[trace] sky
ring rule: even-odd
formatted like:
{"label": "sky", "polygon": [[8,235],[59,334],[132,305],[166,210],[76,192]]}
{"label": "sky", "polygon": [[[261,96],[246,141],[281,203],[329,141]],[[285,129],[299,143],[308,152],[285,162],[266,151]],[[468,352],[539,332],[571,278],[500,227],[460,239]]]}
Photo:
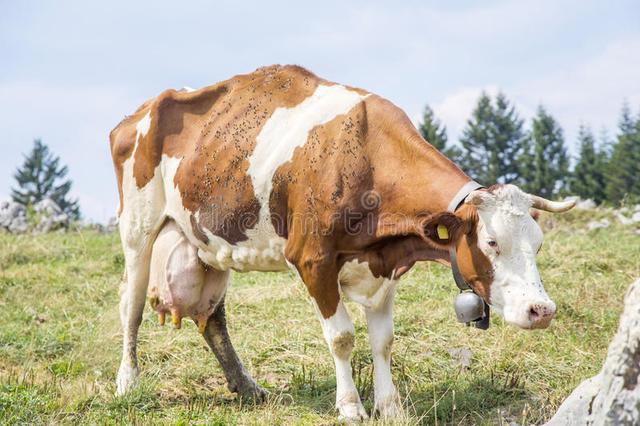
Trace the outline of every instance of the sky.
{"label": "sky", "polygon": [[591,1],[587,0],[457,1],[410,1],[224,1],[18,1],[0,0],[0,199],[7,199],[14,181],[12,176],[36,137],[42,139],[68,166],[73,183],[72,196],[79,198],[83,213],[88,220],[105,222],[116,213],[117,191],[108,145],[108,132],[127,114],[166,88],[202,87],[261,66],[277,63],[296,63],[329,80],[364,88],[396,103],[417,123],[425,104],[431,105],[448,130],[449,139],[456,142],[482,90],[492,94],[502,91],[513,101],[520,116],[528,121],[540,103],[561,123],[571,152],[575,154],[577,129],[584,122],[598,134],[604,129],[614,136],[623,101],[637,114],[640,107],[640,1]]}

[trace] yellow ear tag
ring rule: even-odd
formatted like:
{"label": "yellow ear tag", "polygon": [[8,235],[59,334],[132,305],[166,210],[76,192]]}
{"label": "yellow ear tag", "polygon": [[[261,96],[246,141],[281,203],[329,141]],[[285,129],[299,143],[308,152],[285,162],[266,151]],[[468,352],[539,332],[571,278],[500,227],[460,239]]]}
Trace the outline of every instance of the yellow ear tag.
{"label": "yellow ear tag", "polygon": [[439,238],[445,240],[449,239],[449,234],[447,229],[445,225],[439,224],[437,227],[437,234]]}

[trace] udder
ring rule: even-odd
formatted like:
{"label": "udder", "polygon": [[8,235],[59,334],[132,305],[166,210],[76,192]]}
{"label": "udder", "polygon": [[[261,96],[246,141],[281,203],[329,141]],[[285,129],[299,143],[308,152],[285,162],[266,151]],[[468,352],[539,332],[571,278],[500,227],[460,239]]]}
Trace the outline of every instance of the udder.
{"label": "udder", "polygon": [[191,245],[178,226],[172,221],[168,221],[160,231],[153,245],[149,280],[148,295],[151,306],[158,312],[160,325],[164,325],[166,313],[170,313],[173,325],[177,328],[181,327],[182,318],[189,317],[196,322],[201,333],[203,333],[209,316],[224,296],[228,282],[229,272],[216,270],[206,266],[198,257],[197,248]]}

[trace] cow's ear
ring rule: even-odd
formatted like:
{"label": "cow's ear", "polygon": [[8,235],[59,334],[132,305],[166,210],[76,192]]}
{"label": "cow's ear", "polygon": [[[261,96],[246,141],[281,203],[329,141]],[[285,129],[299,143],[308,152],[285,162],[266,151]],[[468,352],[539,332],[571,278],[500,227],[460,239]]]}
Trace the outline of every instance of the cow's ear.
{"label": "cow's ear", "polygon": [[439,212],[427,217],[423,223],[423,231],[425,240],[431,244],[436,248],[443,249],[447,249],[452,246],[456,246],[458,241],[463,234],[463,220],[453,213],[447,212]]}

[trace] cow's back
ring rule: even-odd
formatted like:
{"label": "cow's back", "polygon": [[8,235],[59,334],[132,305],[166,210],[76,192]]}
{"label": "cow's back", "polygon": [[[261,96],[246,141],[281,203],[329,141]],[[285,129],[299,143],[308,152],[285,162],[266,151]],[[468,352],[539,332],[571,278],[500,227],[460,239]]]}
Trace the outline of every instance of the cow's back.
{"label": "cow's back", "polygon": [[[272,180],[277,169],[292,158],[294,148],[304,144],[310,129],[350,109],[365,94],[320,79],[308,71],[296,66],[271,66],[195,91],[166,91],[142,105],[133,115],[126,118],[111,132],[111,146],[121,200],[120,210],[141,191],[161,192],[163,196],[147,203],[152,209],[164,208],[163,214],[174,219],[200,251],[201,258],[216,267],[242,269],[281,269],[285,264],[282,253],[286,235],[276,233],[270,212],[276,210],[286,214],[286,207],[270,204]],[[151,186],[162,186],[158,190],[149,191]]]}

